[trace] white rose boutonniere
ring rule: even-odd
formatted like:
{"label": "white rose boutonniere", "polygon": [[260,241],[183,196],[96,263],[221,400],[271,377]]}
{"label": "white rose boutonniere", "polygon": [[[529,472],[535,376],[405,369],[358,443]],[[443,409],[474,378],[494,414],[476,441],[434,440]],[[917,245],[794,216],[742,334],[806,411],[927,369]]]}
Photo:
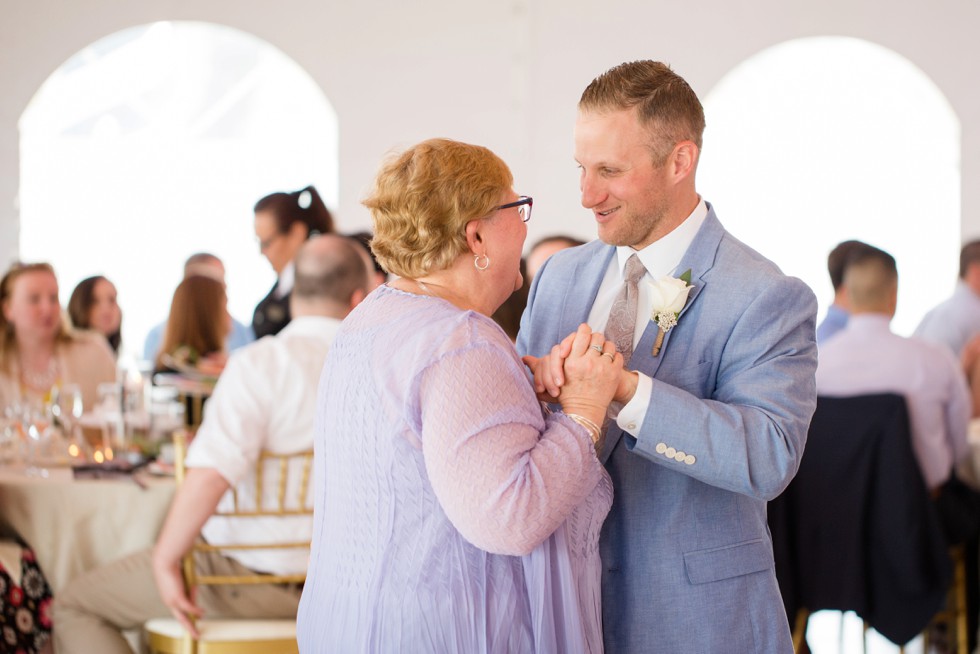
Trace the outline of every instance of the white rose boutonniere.
{"label": "white rose boutonniere", "polygon": [[652,353],[654,357],[658,356],[663,344],[665,334],[677,324],[679,315],[686,304],[690,291],[694,287],[691,283],[691,270],[687,269],[679,278],[667,277],[660,278],[651,284],[653,302],[651,315],[651,319],[657,323],[659,331]]}

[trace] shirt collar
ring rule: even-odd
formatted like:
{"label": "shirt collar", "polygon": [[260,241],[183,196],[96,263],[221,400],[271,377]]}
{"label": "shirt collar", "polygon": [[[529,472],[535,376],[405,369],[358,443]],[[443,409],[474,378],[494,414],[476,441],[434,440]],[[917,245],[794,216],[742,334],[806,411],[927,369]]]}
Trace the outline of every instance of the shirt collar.
{"label": "shirt collar", "polygon": [[309,315],[293,317],[291,321],[284,327],[281,333],[300,334],[304,335],[309,334],[313,335],[336,332],[339,328],[342,321],[338,319],[325,316]]}
{"label": "shirt collar", "polygon": [[283,269],[278,279],[275,295],[277,298],[281,298],[290,293],[294,285],[295,279],[295,268],[294,264],[291,260]]}
{"label": "shirt collar", "polygon": [[861,314],[851,314],[846,325],[845,329],[849,331],[874,332],[890,332],[890,327],[891,317],[885,314],[879,313],[863,313]]}
{"label": "shirt collar", "polygon": [[625,268],[627,261],[632,254],[637,254],[650,276],[656,279],[673,274],[681,259],[693,241],[707,216],[707,207],[705,201],[699,195],[699,202],[691,214],[677,227],[669,233],[643,249],[638,251],[629,246],[617,246],[617,261],[620,275],[625,276]]}

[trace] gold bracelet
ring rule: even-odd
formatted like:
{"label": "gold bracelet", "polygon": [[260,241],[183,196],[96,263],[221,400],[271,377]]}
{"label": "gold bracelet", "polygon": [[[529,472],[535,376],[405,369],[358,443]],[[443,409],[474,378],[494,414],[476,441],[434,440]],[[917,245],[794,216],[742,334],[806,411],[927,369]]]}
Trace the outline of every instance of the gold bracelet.
{"label": "gold bracelet", "polygon": [[601,430],[597,424],[589,419],[578,414],[566,413],[567,416],[575,422],[583,427],[587,430],[594,445],[597,446],[601,437]]}

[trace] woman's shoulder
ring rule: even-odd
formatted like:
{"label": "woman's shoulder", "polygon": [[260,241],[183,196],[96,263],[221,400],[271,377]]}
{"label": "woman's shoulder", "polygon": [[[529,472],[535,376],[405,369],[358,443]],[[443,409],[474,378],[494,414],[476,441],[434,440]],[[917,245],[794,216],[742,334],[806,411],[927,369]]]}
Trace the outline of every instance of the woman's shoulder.
{"label": "woman's shoulder", "polygon": [[514,349],[510,340],[501,328],[489,317],[472,310],[462,310],[443,300],[432,297],[412,294],[388,287],[379,287],[352,315],[362,309],[369,322],[384,319],[387,328],[398,334],[397,340],[390,342],[391,347],[403,348],[411,343],[414,351],[429,351],[430,357],[439,358],[454,352],[476,348],[498,349],[507,353],[513,353]]}
{"label": "woman's shoulder", "polygon": [[78,330],[71,333],[63,345],[65,355],[74,358],[82,358],[92,360],[105,360],[107,356],[109,361],[114,361],[113,353],[106,339],[100,334],[92,331]]}

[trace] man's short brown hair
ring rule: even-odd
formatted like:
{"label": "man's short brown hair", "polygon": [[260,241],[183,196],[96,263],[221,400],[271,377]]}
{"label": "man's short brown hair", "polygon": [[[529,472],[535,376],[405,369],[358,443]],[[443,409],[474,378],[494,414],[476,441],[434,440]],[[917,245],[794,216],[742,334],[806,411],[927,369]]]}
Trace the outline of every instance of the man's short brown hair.
{"label": "man's short brown hair", "polygon": [[606,112],[636,108],[639,121],[651,134],[651,148],[655,163],[663,163],[676,144],[682,141],[693,141],[700,151],[705,123],[703,107],[691,87],[665,63],[645,60],[624,63],[610,69],[594,79],[583,92],[578,106],[580,111]]}

